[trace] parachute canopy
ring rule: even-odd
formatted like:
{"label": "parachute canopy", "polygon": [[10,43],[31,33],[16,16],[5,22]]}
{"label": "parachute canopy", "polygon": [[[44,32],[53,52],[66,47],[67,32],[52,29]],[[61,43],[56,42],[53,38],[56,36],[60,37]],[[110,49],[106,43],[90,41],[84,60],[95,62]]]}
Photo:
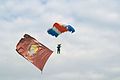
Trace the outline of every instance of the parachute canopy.
{"label": "parachute canopy", "polygon": [[48,34],[49,34],[56,37],[62,33],[67,32],[68,31],[72,33],[76,31],[75,30],[71,25],[67,25],[56,23],[54,23],[52,28],[51,28],[47,30]]}
{"label": "parachute canopy", "polygon": [[34,65],[42,71],[45,64],[48,59],[52,53],[53,51],[49,49],[45,46],[39,42],[34,38],[27,34],[25,34],[23,39],[22,37],[21,39],[16,46],[16,51],[22,56]]}

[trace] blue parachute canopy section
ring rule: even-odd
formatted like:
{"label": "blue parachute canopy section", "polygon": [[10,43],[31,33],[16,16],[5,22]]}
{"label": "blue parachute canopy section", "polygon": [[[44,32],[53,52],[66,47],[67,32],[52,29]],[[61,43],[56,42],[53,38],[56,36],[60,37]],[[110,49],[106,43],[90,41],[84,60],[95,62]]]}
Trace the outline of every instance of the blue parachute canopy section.
{"label": "blue parachute canopy section", "polygon": [[68,31],[73,33],[74,31],[75,33],[75,29],[70,25],[65,26],[67,27]]}
{"label": "blue parachute canopy section", "polygon": [[76,32],[74,31],[76,30],[72,27],[74,26],[69,25],[65,25],[57,23],[54,23],[52,28],[51,28],[47,30],[48,34],[52,35],[53,36],[58,37],[59,34],[60,36],[60,34],[68,31],[72,33]]}

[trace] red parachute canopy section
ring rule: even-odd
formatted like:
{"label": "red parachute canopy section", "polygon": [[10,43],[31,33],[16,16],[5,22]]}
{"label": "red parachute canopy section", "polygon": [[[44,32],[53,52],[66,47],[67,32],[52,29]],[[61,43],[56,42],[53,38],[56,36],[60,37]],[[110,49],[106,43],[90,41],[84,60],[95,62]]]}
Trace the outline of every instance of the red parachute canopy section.
{"label": "red parachute canopy section", "polygon": [[45,64],[52,53],[53,51],[49,49],[45,46],[39,42],[34,38],[27,34],[25,34],[23,39],[22,37],[21,39],[16,46],[16,51],[22,56],[34,65],[42,71]]}
{"label": "red parachute canopy section", "polygon": [[54,23],[53,26],[55,28],[61,33],[68,31],[66,27],[63,25],[58,23]]}

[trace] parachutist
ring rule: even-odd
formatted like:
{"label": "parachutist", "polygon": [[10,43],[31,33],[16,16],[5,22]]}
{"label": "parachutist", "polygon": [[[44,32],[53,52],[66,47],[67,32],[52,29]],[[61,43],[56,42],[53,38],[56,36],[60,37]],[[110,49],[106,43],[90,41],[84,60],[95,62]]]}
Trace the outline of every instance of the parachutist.
{"label": "parachutist", "polygon": [[60,53],[61,44],[58,44],[57,47],[57,54],[61,54]]}

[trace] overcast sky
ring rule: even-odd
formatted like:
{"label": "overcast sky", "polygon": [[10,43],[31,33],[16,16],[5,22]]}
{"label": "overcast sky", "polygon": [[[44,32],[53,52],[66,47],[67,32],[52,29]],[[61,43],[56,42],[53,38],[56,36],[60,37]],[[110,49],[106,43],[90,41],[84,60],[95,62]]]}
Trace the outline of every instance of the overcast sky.
{"label": "overcast sky", "polygon": [[[120,0],[0,0],[0,56],[0,80],[120,80]],[[49,48],[54,51],[47,62],[42,73],[39,69],[38,69],[33,65],[22,57],[15,51],[17,42],[21,39],[20,38],[26,33],[36,38],[40,42]],[[75,27],[76,32],[72,34],[68,32],[60,35],[58,38],[53,37],[47,33],[47,29],[51,28],[54,22],[58,22],[71,25]],[[61,50],[61,54],[56,54],[56,47],[58,43],[62,44]]]}

